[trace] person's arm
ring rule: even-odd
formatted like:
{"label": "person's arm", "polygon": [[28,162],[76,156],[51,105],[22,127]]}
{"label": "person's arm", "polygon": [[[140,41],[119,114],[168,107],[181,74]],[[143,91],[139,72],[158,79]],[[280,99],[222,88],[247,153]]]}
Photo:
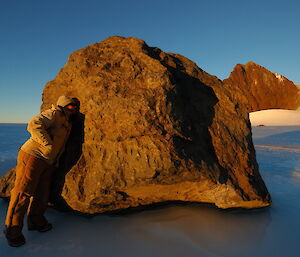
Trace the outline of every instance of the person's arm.
{"label": "person's arm", "polygon": [[40,144],[45,146],[54,144],[53,143],[53,141],[49,134],[47,130],[50,127],[54,120],[55,116],[53,110],[48,110],[40,114],[31,119],[29,123],[28,124],[27,130],[29,131],[31,135],[33,140]]}

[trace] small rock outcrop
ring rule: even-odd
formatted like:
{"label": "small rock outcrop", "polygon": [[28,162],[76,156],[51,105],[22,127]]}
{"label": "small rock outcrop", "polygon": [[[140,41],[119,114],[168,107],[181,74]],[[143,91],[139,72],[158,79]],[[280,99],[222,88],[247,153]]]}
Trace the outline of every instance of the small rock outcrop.
{"label": "small rock outcrop", "polygon": [[[241,90],[232,90],[230,86],[202,70],[194,63],[181,55],[164,52],[157,48],[149,47],[144,41],[134,38],[111,37],[104,41],[89,46],[73,53],[53,81],[48,82],[44,88],[42,110],[49,108],[63,94],[76,97],[81,101],[81,115],[75,122],[66,151],[56,172],[52,189],[52,200],[55,206],[66,205],[70,208],[85,213],[97,213],[174,200],[212,203],[221,208],[241,207],[250,208],[262,207],[270,205],[271,199],[259,172],[252,140],[251,127],[248,115],[247,100]],[[2,186],[2,196],[10,194],[6,187],[5,191]]]}
{"label": "small rock outcrop", "polygon": [[296,110],[300,105],[300,92],[298,88],[294,83],[283,76],[272,72],[261,66],[253,62],[249,62],[245,65],[237,64],[231,73],[228,79],[226,79],[222,82],[229,84],[234,88],[239,88],[249,101],[249,112],[252,112],[267,109],[285,109]]}

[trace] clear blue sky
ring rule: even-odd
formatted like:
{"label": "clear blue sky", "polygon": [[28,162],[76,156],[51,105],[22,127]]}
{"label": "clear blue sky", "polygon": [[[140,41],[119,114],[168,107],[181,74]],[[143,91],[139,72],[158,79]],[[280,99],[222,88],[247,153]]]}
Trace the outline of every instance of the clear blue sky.
{"label": "clear blue sky", "polygon": [[294,0],[259,0],[246,1],[222,0],[154,0],[150,1],[138,0],[115,0],[109,1],[91,0],[0,0],[0,122],[27,122],[39,112],[42,90],[47,81],[52,80],[63,66],[72,52],[113,35],[137,37],[144,40],[151,46],[157,46],[164,51],[179,53],[189,58],[198,64],[204,70],[223,79],[228,77],[234,66],[238,63],[253,61],[273,71],[283,75],[296,83],[300,84],[300,0]]}

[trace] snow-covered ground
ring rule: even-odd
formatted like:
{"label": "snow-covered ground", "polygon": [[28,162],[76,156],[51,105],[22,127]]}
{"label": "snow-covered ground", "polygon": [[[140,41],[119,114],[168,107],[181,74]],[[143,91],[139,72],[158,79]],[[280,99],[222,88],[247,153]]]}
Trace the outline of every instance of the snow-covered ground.
{"label": "snow-covered ground", "polygon": [[268,110],[264,110],[256,112],[250,113],[250,117],[252,125],[253,126],[265,125],[266,126],[300,126],[300,112],[297,110],[289,110],[275,109],[272,109]]}
{"label": "snow-covered ground", "polygon": [[[164,257],[200,257],[212,256],[233,257],[293,257],[300,256],[299,232],[300,224],[300,124],[285,124],[278,122],[276,127],[268,125],[270,121],[280,117],[281,110],[276,115],[266,116],[262,121],[265,127],[256,127],[258,114],[251,114],[251,120],[253,125],[253,137],[261,173],[271,194],[273,201],[272,207],[254,210],[220,210],[211,205],[203,204],[189,204],[181,205],[175,204],[137,212],[120,215],[99,215],[91,217],[83,217],[68,213],[62,213],[48,207],[46,215],[53,224],[55,229],[46,233],[30,232],[24,229],[27,244],[19,248],[12,248],[7,246],[4,236],[0,233],[0,257],[24,256],[22,257],[61,256],[97,256]],[[27,137],[25,126],[20,127],[11,133],[3,133],[3,125],[0,125],[0,157],[0,175],[13,165],[16,155],[15,147]],[[0,200],[0,222],[4,223],[7,205],[6,201]],[[300,120],[300,115],[291,111],[294,118]],[[9,145],[10,151],[6,150]]]}

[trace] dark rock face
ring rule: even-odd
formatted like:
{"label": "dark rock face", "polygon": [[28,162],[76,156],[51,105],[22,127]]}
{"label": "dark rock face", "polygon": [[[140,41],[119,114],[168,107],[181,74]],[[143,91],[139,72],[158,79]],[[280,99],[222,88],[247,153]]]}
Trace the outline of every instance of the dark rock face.
{"label": "dark rock face", "polygon": [[16,175],[15,174],[15,170],[14,168],[9,171],[3,176],[0,179],[0,197],[8,197],[10,196],[10,192],[12,189],[13,188]]}
{"label": "dark rock face", "polygon": [[224,80],[223,82],[230,85],[234,88],[239,88],[249,101],[249,112],[267,109],[297,109],[300,105],[300,96],[299,90],[293,82],[282,76],[276,73],[271,72],[263,67],[252,62],[250,62],[245,65],[238,64],[231,73],[229,78]]}
{"label": "dark rock face", "polygon": [[[180,55],[162,52],[161,49],[149,47],[144,41],[133,38],[112,37],[102,42],[94,44],[74,52],[54,80],[46,84],[43,94],[42,111],[48,108],[63,94],[77,97],[81,102],[81,116],[76,120],[65,153],[62,157],[60,167],[56,172],[52,189],[52,200],[55,206],[67,206],[71,209],[86,213],[96,213],[173,200],[212,203],[222,208],[239,207],[251,208],[267,206],[271,203],[269,194],[259,173],[254,150],[247,107],[247,100],[240,89],[232,90],[230,86],[200,69],[195,63]],[[8,191],[3,190],[2,196],[9,195]]]}

